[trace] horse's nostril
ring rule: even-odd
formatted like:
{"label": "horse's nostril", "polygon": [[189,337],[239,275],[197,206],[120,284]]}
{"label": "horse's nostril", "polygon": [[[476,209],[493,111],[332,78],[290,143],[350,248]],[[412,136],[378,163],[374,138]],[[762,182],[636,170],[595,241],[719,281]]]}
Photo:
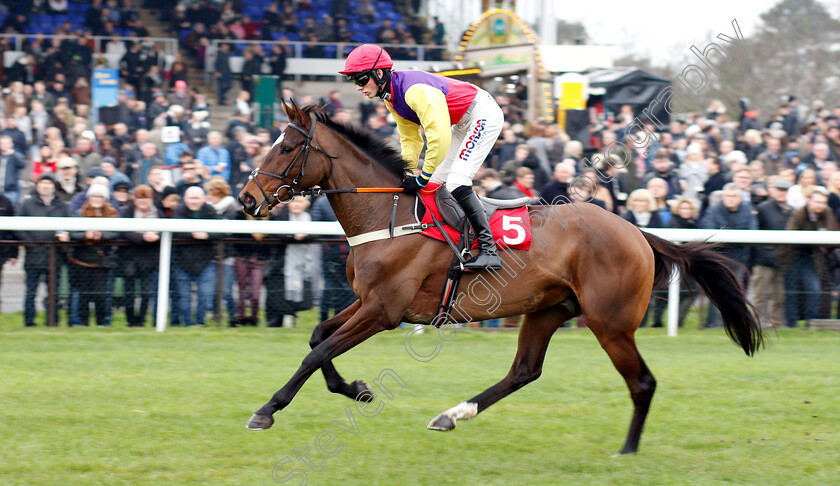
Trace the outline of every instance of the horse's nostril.
{"label": "horse's nostril", "polygon": [[240,195],[239,199],[244,208],[248,210],[252,209],[255,205],[255,198],[248,193],[245,193]]}

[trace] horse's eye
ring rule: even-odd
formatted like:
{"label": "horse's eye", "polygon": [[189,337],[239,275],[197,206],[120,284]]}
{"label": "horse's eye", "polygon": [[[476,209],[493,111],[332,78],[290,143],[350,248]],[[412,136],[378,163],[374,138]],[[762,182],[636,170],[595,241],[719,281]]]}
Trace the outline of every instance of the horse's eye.
{"label": "horse's eye", "polygon": [[293,148],[291,147],[286,146],[281,148],[281,153],[285,154],[293,151]]}

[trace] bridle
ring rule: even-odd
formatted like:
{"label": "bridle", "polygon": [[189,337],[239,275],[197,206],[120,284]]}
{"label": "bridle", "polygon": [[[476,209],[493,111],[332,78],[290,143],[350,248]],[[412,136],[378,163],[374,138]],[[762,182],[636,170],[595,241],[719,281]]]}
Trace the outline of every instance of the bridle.
{"label": "bridle", "polygon": [[[296,195],[303,195],[308,191],[303,191],[295,192],[294,189],[305,174],[305,168],[311,147],[326,156],[330,162],[330,170],[325,180],[331,176],[333,168],[332,160],[338,157],[333,156],[316,146],[312,145],[312,142],[317,122],[315,115],[310,112],[311,127],[308,133],[293,122],[288,123],[288,127],[299,131],[305,138],[303,146],[298,152],[292,162],[281,176],[270,172],[263,171],[258,168],[254,169],[248,177],[255,183],[261,192],[264,198],[263,202],[255,209],[255,214],[259,214],[263,206],[267,204],[270,210],[277,204],[284,204],[289,203]],[[282,183],[272,195],[268,195],[256,177],[258,175],[265,175],[279,179]],[[291,183],[286,182],[291,171],[301,157],[302,159],[299,171]],[[288,195],[288,199],[280,199],[279,192],[283,189],[287,189]],[[269,202],[272,197],[276,203]]]}
{"label": "bridle", "polygon": [[[291,202],[296,195],[304,196],[308,195],[314,197],[327,194],[350,193],[393,193],[393,201],[388,232],[388,237],[395,238],[397,229],[395,222],[399,197],[399,193],[404,192],[403,187],[373,187],[332,189],[312,188],[299,191],[294,190],[300,179],[304,174],[310,148],[317,150],[327,157],[330,163],[329,173],[322,179],[322,183],[331,177],[333,170],[333,159],[339,158],[329,154],[320,148],[312,144],[317,121],[314,113],[309,113],[312,122],[309,133],[291,121],[287,126],[294,129],[304,135],[305,139],[303,146],[282,175],[278,175],[255,168],[248,177],[255,183],[260,190],[264,198],[260,205],[255,209],[254,214],[260,214],[262,207],[267,204],[270,210],[278,204],[285,204]],[[272,195],[268,195],[258,180],[256,176],[261,174],[280,179],[282,183]],[[432,219],[462,264],[465,260],[438,220],[432,214]],[[293,167],[302,156],[301,168],[290,185],[286,180]],[[399,230],[415,232],[426,229],[430,225],[419,224],[400,227]],[[282,200],[279,196],[279,190],[286,188],[289,195],[288,199]],[[272,197],[276,203],[269,202]],[[425,204],[418,196],[418,201]]]}

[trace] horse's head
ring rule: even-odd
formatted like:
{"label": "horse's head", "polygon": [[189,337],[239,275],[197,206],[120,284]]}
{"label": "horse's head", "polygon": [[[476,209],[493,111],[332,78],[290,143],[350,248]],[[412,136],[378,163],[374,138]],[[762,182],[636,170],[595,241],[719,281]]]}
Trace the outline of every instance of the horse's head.
{"label": "horse's head", "polygon": [[315,114],[307,114],[309,110],[305,111],[292,102],[291,106],[283,102],[283,107],[289,119],[289,124],[266,155],[259,167],[252,171],[248,182],[240,193],[238,199],[243,206],[246,213],[256,216],[266,216],[271,208],[280,203],[286,203],[292,200],[296,192],[313,187],[329,176],[332,156],[323,151],[320,144],[314,141],[317,123]]}

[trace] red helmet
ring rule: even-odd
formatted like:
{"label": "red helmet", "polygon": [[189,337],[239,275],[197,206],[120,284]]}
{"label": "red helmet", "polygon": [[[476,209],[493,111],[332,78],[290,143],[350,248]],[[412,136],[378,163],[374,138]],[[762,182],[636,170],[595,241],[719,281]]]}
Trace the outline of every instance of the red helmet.
{"label": "red helmet", "polygon": [[344,75],[378,69],[393,68],[393,62],[390,55],[382,47],[372,44],[364,44],[355,48],[347,57],[344,70],[338,72]]}

